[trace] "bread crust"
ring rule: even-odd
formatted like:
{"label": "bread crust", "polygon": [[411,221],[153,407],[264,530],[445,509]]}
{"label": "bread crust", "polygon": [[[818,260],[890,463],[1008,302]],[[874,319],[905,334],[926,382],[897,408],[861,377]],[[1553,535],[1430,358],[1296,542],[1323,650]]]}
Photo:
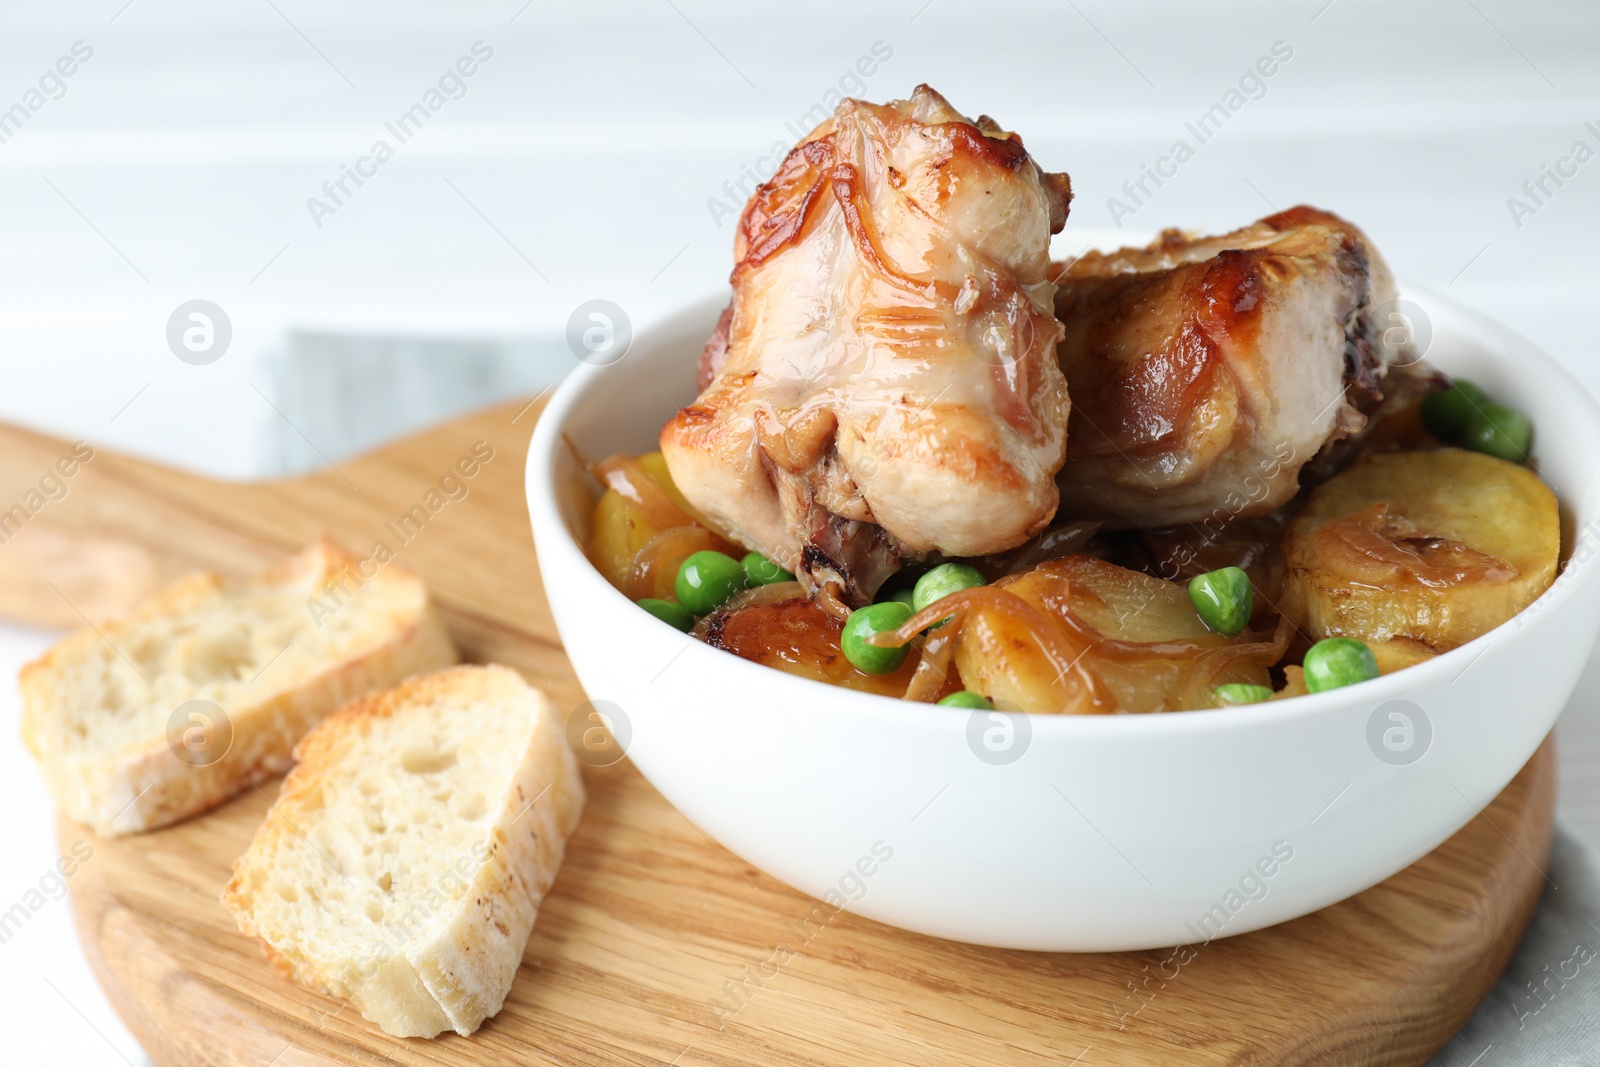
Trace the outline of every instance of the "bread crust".
{"label": "bread crust", "polygon": [[[212,808],[239,793],[290,768],[292,747],[323,718],[357,695],[457,661],[457,654],[418,577],[392,564],[379,570],[366,584],[384,583],[397,590],[414,609],[386,620],[382,638],[356,654],[303,677],[257,703],[227,709],[233,741],[220,760],[201,766],[178,759],[165,734],[148,737],[115,751],[63,752],[50,733],[51,717],[61,713],[59,679],[104,639],[120,647],[120,638],[152,623],[201,607],[228,589],[222,577],[204,572],[183,579],[137,606],[126,618],[75,631],[22,670],[19,681],[23,698],[22,737],[39,763],[56,804],[66,815],[109,838],[161,828]],[[361,560],[326,538],[249,581],[251,588],[321,586],[358,566]]]}
{"label": "bread crust", "polygon": [[[501,1009],[519,966],[541,902],[556,877],[567,842],[580,820],[585,794],[579,769],[550,701],[506,667],[462,666],[411,679],[396,688],[357,698],[311,732],[295,750],[298,762],[285,780],[273,810],[235,867],[221,898],[245,933],[258,939],[267,958],[301,985],[351,1001],[364,1016],[395,1037],[433,1037],[447,1028],[466,1036]],[[488,838],[466,888],[441,912],[443,920],[427,939],[410,938],[388,950],[355,958],[328,946],[303,943],[261,904],[268,873],[297,835],[312,835],[329,786],[361,769],[364,739],[372,722],[423,704],[464,714],[490,714],[510,700],[536,700],[536,720],[509,786],[491,809]]]}

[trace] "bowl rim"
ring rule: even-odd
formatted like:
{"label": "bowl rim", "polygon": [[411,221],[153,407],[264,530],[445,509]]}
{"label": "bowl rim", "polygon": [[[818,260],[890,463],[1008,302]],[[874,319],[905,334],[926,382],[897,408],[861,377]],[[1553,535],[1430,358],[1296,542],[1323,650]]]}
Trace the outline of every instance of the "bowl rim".
{"label": "bowl rim", "polygon": [[[1600,528],[1600,501],[1590,505],[1595,514],[1581,514],[1570,500],[1559,501],[1574,517],[1574,539],[1551,587],[1514,617],[1482,635],[1435,658],[1355,686],[1254,704],[1159,713],[1068,714],[1024,712],[1035,735],[1090,736],[1144,731],[1209,732],[1295,722],[1357,706],[1366,709],[1435,685],[1454,672],[1451,685],[1492,648],[1511,641],[1521,629],[1515,620],[1561,612],[1565,606],[1600,584],[1600,551],[1579,558],[1576,550]],[[562,517],[553,474],[558,451],[565,448],[566,423],[574,409],[594,391],[609,385],[627,357],[606,366],[579,364],[553,391],[533,430],[525,473],[525,489],[535,538],[556,531],[558,545],[537,547],[541,571],[553,553],[579,564],[583,582],[600,587],[603,609],[636,612],[641,622],[650,618],[598,573]],[[773,703],[822,704],[827,712],[906,722],[906,726],[967,719],[973,711],[853,690],[766,667],[714,649],[686,633],[676,632],[668,638],[679,643],[675,658],[693,649],[716,654],[715,669],[755,686],[772,686]],[[1534,366],[1579,412],[1577,431],[1591,456],[1600,456],[1600,404],[1565,366],[1510,328],[1426,286],[1406,282],[1401,291],[1472,326],[1496,363],[1514,358],[1520,367]],[[635,334],[633,343],[684,329],[726,303],[726,289],[692,299]],[[830,700],[816,700],[825,691]]]}

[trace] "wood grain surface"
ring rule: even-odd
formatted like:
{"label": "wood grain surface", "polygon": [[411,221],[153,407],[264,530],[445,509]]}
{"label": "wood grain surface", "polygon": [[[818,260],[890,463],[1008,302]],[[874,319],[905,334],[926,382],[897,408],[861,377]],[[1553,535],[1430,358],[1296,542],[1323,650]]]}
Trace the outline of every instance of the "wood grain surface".
{"label": "wood grain surface", "polygon": [[[250,792],[215,812],[153,835],[106,842],[63,820],[61,850],[94,850],[70,883],[83,947],[119,1013],[161,1067],[245,1065],[560,1063],[689,1065],[890,1064],[1423,1064],[1487,993],[1517,945],[1543,889],[1556,782],[1549,742],[1492,805],[1435,853],[1368,892],[1290,924],[1186,950],[1094,955],[1042,954],[979,948],[906,933],[842,912],[819,926],[801,924],[816,904],[723,850],[674,810],[627,762],[586,772],[591,800],[503,1011],[471,1038],[390,1039],[340,1003],[300,989],[275,973],[217,902],[228,868],[265,816],[277,785]],[[47,624],[81,625],[115,613],[176,575],[197,567],[245,575],[326,533],[363,552],[380,539],[429,583],[466,658],[514,665],[568,710],[583,701],[544,604],[520,486],[536,405],[516,404],[471,416],[303,480],[257,485],[220,484],[100,451],[36,497],[28,496],[72,445],[0,426],[0,511],[21,503],[25,521],[0,526],[0,615]],[[402,543],[393,523],[414,508],[479,440],[496,449],[460,500],[447,499]]]}

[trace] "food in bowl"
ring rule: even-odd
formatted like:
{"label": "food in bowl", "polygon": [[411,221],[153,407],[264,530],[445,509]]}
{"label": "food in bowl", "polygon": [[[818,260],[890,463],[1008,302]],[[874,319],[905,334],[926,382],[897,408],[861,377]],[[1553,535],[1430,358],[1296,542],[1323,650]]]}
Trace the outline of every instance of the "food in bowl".
{"label": "food in bowl", "polygon": [[889,106],[847,101],[797,147],[746,207],[736,239],[732,299],[695,367],[699,395],[663,427],[660,452],[602,459],[590,468],[604,488],[593,513],[587,553],[610,582],[657,618],[744,659],[853,689],[924,702],[1042,713],[1159,712],[1257,703],[1352,685],[1421,662],[1505,623],[1553,582],[1561,547],[1555,497],[1529,466],[1532,424],[1467,381],[1452,381],[1424,364],[1406,336],[1390,271],[1361,230],[1328,212],[1299,206],[1222,236],[1199,238],[1168,230],[1152,245],[1049,263],[1049,238],[1066,224],[1070,182],[1035,165],[1018,138],[985,117],[971,123],[926,86]]}

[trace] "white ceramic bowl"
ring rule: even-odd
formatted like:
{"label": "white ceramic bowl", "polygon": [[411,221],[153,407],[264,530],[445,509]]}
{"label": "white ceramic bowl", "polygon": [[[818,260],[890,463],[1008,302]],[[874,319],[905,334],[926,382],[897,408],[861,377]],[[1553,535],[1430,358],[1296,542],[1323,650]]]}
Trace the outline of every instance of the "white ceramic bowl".
{"label": "white ceramic bowl", "polygon": [[1235,709],[1123,716],[1018,716],[1010,740],[1013,763],[988,762],[983,714],[856,693],[764,668],[698,642],[639,610],[597,574],[580,549],[594,492],[562,439],[569,436],[586,457],[649,450],[674,407],[693,398],[694,361],[726,298],[707,299],[641,336],[615,366],[578,368],[556,391],[533,436],[526,478],[531,517],[546,592],[568,654],[588,695],[623,709],[628,754],[648,779],[697,826],[748,861],[805,893],[892,925],[970,943],[1038,950],[1132,950],[1231,936],[1307,914],[1371,886],[1434,849],[1503,789],[1553,727],[1600,630],[1600,412],[1581,385],[1527,341],[1470,311],[1412,288],[1406,293],[1432,317],[1431,362],[1474,379],[1534,420],[1539,468],[1560,497],[1569,563],[1553,588],[1514,621],[1431,662],[1345,690]]}

